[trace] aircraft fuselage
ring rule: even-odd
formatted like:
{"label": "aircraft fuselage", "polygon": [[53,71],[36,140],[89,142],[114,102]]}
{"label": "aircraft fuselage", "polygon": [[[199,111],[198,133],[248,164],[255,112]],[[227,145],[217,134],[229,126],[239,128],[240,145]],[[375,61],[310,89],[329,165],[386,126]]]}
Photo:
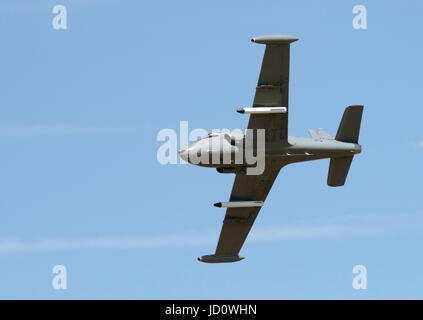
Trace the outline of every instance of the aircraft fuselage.
{"label": "aircraft fuselage", "polygon": [[[216,133],[212,136],[208,136],[190,145],[179,152],[182,159],[192,164],[205,167],[222,168],[242,167],[255,165],[246,161],[245,153],[256,153],[256,146],[252,146],[245,143],[245,136],[236,139],[225,133]],[[352,156],[361,152],[361,145],[353,143],[342,142],[332,139],[323,139],[289,136],[287,142],[283,144],[278,143],[266,142],[264,150],[265,157],[279,158],[282,163],[290,163],[315,160],[327,158],[347,157]],[[240,153],[242,154],[241,161],[236,161],[237,157]]]}

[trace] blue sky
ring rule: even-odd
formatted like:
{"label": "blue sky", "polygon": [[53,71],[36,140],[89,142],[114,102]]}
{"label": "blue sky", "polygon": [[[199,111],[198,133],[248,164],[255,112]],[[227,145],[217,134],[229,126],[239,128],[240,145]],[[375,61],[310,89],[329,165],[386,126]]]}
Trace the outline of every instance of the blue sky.
{"label": "blue sky", "polygon": [[[421,252],[423,225],[423,209],[421,204],[423,144],[421,99],[423,46],[421,40],[423,3],[419,1],[221,1],[98,1],[81,0],[17,1],[5,0],[0,3],[1,70],[0,119],[0,298],[53,299],[93,298],[164,299],[200,299],[423,298],[423,259]],[[288,34],[301,38],[291,46],[290,135],[307,136],[307,129],[323,128],[334,135],[346,105],[365,104],[360,142],[364,150],[353,162],[346,185],[340,189],[326,186],[328,160],[291,165],[283,168],[241,253],[246,259],[238,263],[214,265],[199,263],[195,257],[214,252],[224,213],[211,204],[228,199],[234,176],[217,174],[215,170],[186,165],[162,165],[157,162],[157,133],[164,128],[178,129],[180,120],[188,120],[190,129],[245,128],[249,120],[234,110],[251,105],[265,46],[250,43],[250,37],[268,34]],[[68,274],[68,290],[60,291],[52,289],[52,266],[65,264]],[[352,8],[359,3],[366,6],[368,13],[368,30],[354,30]],[[52,9],[57,3],[67,6],[68,30],[54,30]],[[352,289],[353,266],[361,264],[367,267],[367,290]]]}

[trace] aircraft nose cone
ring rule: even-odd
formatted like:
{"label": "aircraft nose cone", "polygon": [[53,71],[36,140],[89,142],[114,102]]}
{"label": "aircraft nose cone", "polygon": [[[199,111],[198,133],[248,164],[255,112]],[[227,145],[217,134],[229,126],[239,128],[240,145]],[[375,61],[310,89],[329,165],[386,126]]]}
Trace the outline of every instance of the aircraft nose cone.
{"label": "aircraft nose cone", "polygon": [[187,149],[183,149],[179,151],[179,154],[182,159],[187,162],[188,162],[188,151]]}

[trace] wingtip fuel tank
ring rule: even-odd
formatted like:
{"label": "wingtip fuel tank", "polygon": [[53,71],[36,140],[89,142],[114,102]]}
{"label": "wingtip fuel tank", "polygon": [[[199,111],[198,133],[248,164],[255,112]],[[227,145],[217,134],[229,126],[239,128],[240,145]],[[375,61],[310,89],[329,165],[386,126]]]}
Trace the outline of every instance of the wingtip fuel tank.
{"label": "wingtip fuel tank", "polygon": [[246,258],[238,255],[218,255],[214,254],[212,255],[205,255],[197,258],[198,261],[208,263],[223,263],[228,262],[226,263],[235,262],[245,259],[243,258]]}
{"label": "wingtip fuel tank", "polygon": [[252,42],[260,44],[273,45],[286,45],[296,41],[299,40],[297,37],[295,37],[287,35],[266,35],[264,36],[254,37],[251,39],[251,43]]}

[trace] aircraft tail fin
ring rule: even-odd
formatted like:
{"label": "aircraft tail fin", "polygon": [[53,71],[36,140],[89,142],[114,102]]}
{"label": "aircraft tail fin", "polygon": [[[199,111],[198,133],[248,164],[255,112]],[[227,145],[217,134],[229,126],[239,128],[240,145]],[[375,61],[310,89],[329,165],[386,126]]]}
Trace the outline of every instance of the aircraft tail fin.
{"label": "aircraft tail fin", "polygon": [[341,121],[336,135],[335,140],[344,142],[353,143],[358,143],[358,141],[363,110],[363,106],[355,105],[357,106],[350,106],[345,109],[343,116]]}
{"label": "aircraft tail fin", "polygon": [[[335,140],[343,142],[358,144],[359,135],[363,110],[363,106],[359,105],[355,105],[353,106],[348,106],[345,110],[336,135]],[[344,185],[348,174],[351,163],[353,159],[353,155],[349,156],[336,158],[331,158],[330,163],[327,182],[328,185],[335,187]]]}
{"label": "aircraft tail fin", "polygon": [[345,184],[346,178],[348,174],[351,163],[353,159],[353,155],[348,157],[336,158],[331,158],[330,163],[327,182],[328,185],[333,187],[342,186]]}

